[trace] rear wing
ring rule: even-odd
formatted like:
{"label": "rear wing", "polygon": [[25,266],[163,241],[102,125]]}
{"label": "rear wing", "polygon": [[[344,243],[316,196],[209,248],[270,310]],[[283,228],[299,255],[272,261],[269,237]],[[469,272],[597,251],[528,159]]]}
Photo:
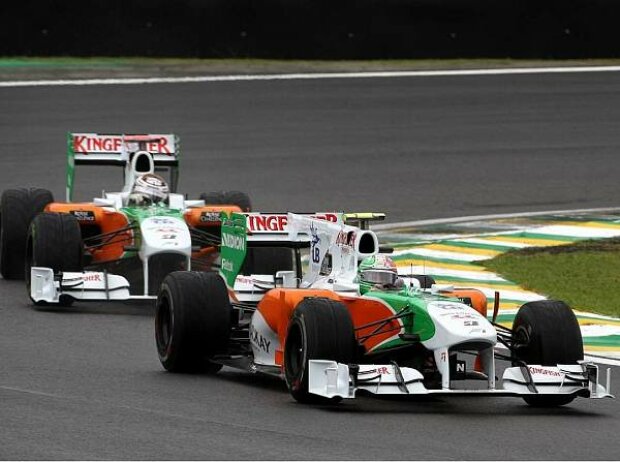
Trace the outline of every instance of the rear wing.
{"label": "rear wing", "polygon": [[310,269],[303,277],[303,282],[308,286],[319,278],[327,267],[330,274],[336,275],[343,280],[351,280],[355,277],[358,261],[379,251],[378,239],[372,231],[348,224],[350,220],[358,223],[367,228],[367,222],[384,218],[385,214],[375,213],[365,213],[347,214],[335,212],[320,212],[300,214],[296,213],[236,213],[228,214],[224,211],[220,216],[222,221],[221,234],[221,266],[220,273],[230,287],[234,287],[234,281],[246,258],[247,248],[264,245],[275,246],[305,246],[310,248]]}
{"label": "rear wing", "polygon": [[349,225],[358,227],[363,230],[369,230],[369,223],[375,221],[383,221],[386,217],[386,213],[368,212],[358,212],[356,213],[344,213],[344,219],[345,223]]}
{"label": "rear wing", "polygon": [[149,152],[153,160],[155,171],[169,171],[171,192],[175,192],[178,181],[178,159],[180,154],[179,139],[175,134],[108,134],[86,133],[67,133],[67,182],[66,186],[67,202],[72,200],[76,165],[115,165],[127,167],[134,153],[141,151]]}
{"label": "rear wing", "polygon": [[220,274],[226,282],[229,288],[234,287],[234,282],[245,260],[248,247],[266,246],[280,246],[284,247],[297,246],[309,247],[312,237],[309,230],[296,230],[294,237],[289,231],[289,221],[291,216],[300,216],[311,217],[317,220],[331,223],[338,226],[343,226],[343,214],[330,212],[318,213],[311,213],[300,215],[285,213],[232,213],[222,212],[220,216],[222,223],[220,253],[221,261]]}

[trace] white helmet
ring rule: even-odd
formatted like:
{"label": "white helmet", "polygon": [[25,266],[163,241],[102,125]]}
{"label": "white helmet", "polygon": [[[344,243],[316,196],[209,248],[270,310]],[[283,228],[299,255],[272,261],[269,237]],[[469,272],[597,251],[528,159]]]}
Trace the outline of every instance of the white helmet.
{"label": "white helmet", "polygon": [[132,205],[142,205],[142,206],[154,204],[166,201],[168,197],[169,189],[168,185],[161,176],[151,173],[147,173],[136,178],[132,191],[129,197],[129,203]]}

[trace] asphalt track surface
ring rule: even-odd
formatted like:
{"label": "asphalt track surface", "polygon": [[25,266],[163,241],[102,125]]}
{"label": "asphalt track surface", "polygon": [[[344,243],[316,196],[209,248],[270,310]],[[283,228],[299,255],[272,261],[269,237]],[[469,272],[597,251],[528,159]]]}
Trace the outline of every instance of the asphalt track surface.
{"label": "asphalt track surface", "polygon": [[[393,221],[491,213],[613,206],[618,205],[620,98],[620,73],[597,74],[452,77],[218,83],[0,89],[0,177],[2,189],[33,185],[50,188],[58,198],[63,198],[66,131],[127,132],[173,132],[180,135],[183,147],[181,190],[193,196],[212,189],[240,189],[251,193],[256,210],[372,210],[388,212]],[[615,400],[579,400],[563,408],[548,410],[529,409],[519,398],[447,398],[439,400],[377,400],[365,397],[334,407],[296,405],[279,380],[226,369],[216,376],[168,374],[160,367],[154,346],[152,308],[145,306],[91,304],[58,311],[37,311],[28,306],[22,282],[0,282],[0,459],[339,459],[617,459],[620,403]],[[76,180],[85,197],[120,185],[120,171],[87,171]],[[614,368],[613,392],[620,394],[618,368]]]}

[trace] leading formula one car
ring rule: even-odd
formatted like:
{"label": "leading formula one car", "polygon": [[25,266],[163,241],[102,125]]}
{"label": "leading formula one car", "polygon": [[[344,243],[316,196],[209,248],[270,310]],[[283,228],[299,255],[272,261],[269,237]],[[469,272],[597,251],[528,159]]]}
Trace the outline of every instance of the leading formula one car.
{"label": "leading formula one car", "polygon": [[[167,134],[133,135],[109,135],[86,133],[70,133],[68,137],[67,176],[67,202],[55,202],[50,191],[36,188],[5,190],[1,199],[0,270],[5,279],[26,279],[30,296],[35,304],[69,304],[76,300],[124,300],[130,298],[154,298],[164,277],[173,270],[189,270],[192,265],[208,269],[216,257],[219,240],[220,212],[225,211],[248,211],[250,207],[249,197],[239,192],[204,194],[197,200],[186,200],[182,194],[176,193],[178,179],[179,145],[178,136]],[[73,202],[74,172],[77,165],[117,165],[123,167],[124,184],[120,192],[105,192],[91,202]],[[205,205],[205,199],[217,204]],[[159,173],[169,176],[167,182]]]}
{"label": "leading formula one car", "polygon": [[[371,230],[346,225],[341,214],[295,215],[234,214],[222,225],[221,273],[173,272],[164,279],[157,301],[155,329],[158,354],[163,367],[171,372],[197,371],[216,372],[224,365],[283,377],[293,398],[301,402],[334,402],[344,398],[354,398],[358,391],[384,395],[442,395],[454,394],[521,397],[532,406],[565,405],[577,397],[601,398],[611,396],[609,369],[605,386],[599,383],[598,365],[583,361],[583,347],[580,330],[573,312],[562,302],[548,301],[530,302],[521,307],[511,329],[502,326],[487,317],[487,300],[480,291],[436,285],[428,276],[399,275],[387,255],[378,253],[378,239]],[[512,364],[504,370],[500,384],[496,378],[496,359],[507,360]],[[275,224],[267,230],[264,223]],[[304,269],[304,255],[309,262]]]}

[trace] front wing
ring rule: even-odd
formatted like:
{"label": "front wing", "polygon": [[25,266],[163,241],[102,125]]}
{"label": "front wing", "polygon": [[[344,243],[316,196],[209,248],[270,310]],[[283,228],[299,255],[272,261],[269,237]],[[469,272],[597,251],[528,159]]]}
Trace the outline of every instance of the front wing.
{"label": "front wing", "polygon": [[380,395],[472,395],[516,396],[535,395],[569,395],[595,398],[614,397],[610,393],[610,368],[607,369],[606,385],[599,384],[599,367],[592,363],[584,363],[577,365],[558,365],[554,367],[534,365],[507,368],[503,375],[503,388],[495,388],[494,381],[490,381],[488,389],[455,389],[451,388],[429,389],[425,387],[423,375],[416,369],[405,367],[400,367],[394,363],[381,365],[348,365],[326,360],[309,360],[309,392],[327,398],[339,397],[344,398],[354,398],[357,391],[361,390]]}
{"label": "front wing", "polygon": [[31,267],[31,276],[30,296],[34,302],[44,302],[52,304],[60,303],[61,297],[69,297],[76,300],[91,301],[115,301],[145,299],[156,299],[156,296],[144,295],[140,296],[130,295],[129,282],[123,276],[100,272],[87,271],[81,272],[67,272],[55,274],[51,268]]}

